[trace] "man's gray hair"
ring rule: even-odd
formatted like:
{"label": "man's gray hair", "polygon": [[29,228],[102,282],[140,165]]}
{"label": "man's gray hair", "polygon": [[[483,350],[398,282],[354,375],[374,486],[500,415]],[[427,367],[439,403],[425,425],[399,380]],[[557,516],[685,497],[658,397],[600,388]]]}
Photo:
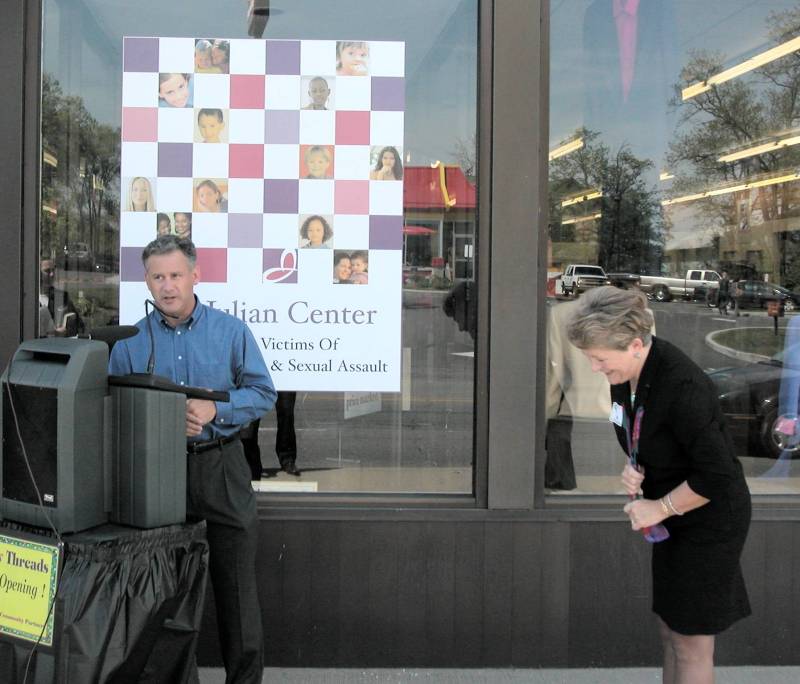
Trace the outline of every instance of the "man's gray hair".
{"label": "man's gray hair", "polygon": [[639,290],[625,290],[611,286],[605,286],[590,290],[582,295],[566,327],[567,335],[570,342],[580,349],[601,348],[605,349],[624,350],[637,338],[641,339],[645,346],[649,345],[654,321],[652,311],[648,308],[646,296]]}
{"label": "man's gray hair", "polygon": [[196,250],[193,242],[189,239],[179,237],[175,235],[163,235],[150,242],[144,249],[142,253],[142,261],[146,269],[148,257],[168,254],[178,250],[183,253],[189,261],[192,268],[196,265]]}

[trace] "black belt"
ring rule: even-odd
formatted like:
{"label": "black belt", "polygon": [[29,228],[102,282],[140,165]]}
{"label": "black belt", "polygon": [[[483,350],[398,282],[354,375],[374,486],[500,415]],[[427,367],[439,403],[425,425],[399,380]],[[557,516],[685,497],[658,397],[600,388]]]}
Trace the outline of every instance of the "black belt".
{"label": "black belt", "polygon": [[223,445],[227,444],[239,439],[240,435],[238,433],[229,436],[212,440],[200,442],[187,442],[187,453],[194,454],[198,454],[212,449],[219,448],[221,449]]}

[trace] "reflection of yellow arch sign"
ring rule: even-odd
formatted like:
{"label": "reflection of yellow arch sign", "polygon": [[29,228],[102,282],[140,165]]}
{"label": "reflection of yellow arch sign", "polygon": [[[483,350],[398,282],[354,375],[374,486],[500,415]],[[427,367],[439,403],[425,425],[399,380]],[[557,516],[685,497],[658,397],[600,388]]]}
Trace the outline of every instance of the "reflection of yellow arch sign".
{"label": "reflection of yellow arch sign", "polygon": [[61,546],[6,534],[0,535],[0,636],[12,637],[34,642],[38,641],[45,646],[53,646],[54,622],[54,611],[50,610],[57,586]]}

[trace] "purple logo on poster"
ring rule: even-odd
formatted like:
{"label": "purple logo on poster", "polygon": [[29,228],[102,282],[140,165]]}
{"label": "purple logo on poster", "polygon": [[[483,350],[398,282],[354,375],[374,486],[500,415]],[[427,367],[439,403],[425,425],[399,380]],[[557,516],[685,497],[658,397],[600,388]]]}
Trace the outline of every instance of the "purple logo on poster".
{"label": "purple logo on poster", "polygon": [[298,272],[297,267],[298,255],[296,249],[263,249],[263,278],[264,282],[285,283],[298,283]]}

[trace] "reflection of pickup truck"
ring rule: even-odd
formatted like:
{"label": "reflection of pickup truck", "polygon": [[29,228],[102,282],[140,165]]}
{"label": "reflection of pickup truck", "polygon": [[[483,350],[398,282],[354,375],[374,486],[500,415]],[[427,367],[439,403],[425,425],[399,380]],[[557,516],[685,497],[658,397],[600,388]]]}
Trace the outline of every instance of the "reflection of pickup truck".
{"label": "reflection of pickup truck", "polygon": [[591,288],[610,284],[609,279],[602,268],[596,265],[590,265],[572,264],[567,266],[561,278],[561,289],[562,293],[568,296],[577,294]]}
{"label": "reflection of pickup truck", "polygon": [[712,270],[691,269],[686,272],[686,277],[650,276],[641,275],[640,280],[640,289],[657,301],[668,301],[674,298],[694,299],[706,296],[709,290],[718,288],[720,277],[718,273]]}

